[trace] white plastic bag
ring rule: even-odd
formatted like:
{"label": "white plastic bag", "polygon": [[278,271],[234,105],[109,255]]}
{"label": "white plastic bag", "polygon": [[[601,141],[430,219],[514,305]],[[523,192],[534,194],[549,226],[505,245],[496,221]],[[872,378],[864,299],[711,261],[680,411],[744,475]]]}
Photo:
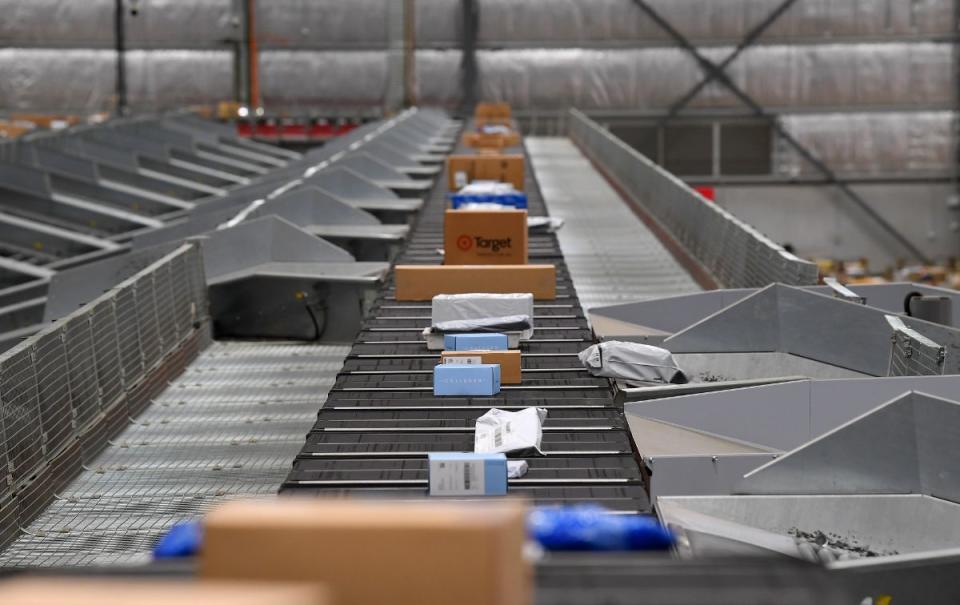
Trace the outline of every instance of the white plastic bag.
{"label": "white plastic bag", "polygon": [[587,370],[594,376],[608,377],[623,380],[628,383],[661,383],[682,384],[687,382],[687,378],[676,364],[670,351],[662,348],[632,342],[608,341],[587,348],[579,354],[579,358]]}
{"label": "white plastic bag", "polygon": [[432,300],[431,325],[436,325],[455,320],[470,320],[524,315],[528,317],[530,324],[528,329],[522,330],[520,338],[526,340],[532,338],[534,325],[534,301],[532,293],[466,293],[464,294],[443,294],[434,296]]}
{"label": "white plastic bag", "polygon": [[542,426],[547,414],[547,409],[530,407],[518,412],[509,412],[498,409],[492,409],[477,419],[475,435],[475,453],[523,453],[541,455]]}

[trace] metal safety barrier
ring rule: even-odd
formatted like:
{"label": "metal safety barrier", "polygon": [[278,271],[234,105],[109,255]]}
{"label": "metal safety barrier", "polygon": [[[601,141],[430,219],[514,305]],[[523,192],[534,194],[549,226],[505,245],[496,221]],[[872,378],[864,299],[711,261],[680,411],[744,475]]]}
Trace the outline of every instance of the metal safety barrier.
{"label": "metal safety barrier", "polygon": [[0,470],[0,513],[0,549],[14,539],[55,497],[66,484],[107,445],[108,440],[144,408],[155,393],[167,383],[170,367],[187,363],[177,355],[204,334],[203,326],[207,323],[207,294],[201,252],[197,244],[185,244],[61,319],[0,355]]}
{"label": "metal safety barrier", "polygon": [[818,271],[815,264],[796,257],[746,223],[740,220],[714,203],[709,202],[673,175],[661,168],[577,110],[570,110],[569,136],[591,160],[600,165],[610,178],[635,201],[723,286],[728,288],[761,287],[776,282],[792,285],[811,285],[817,283]]}
{"label": "metal safety barrier", "polygon": [[887,376],[916,376],[939,375],[945,374],[946,348],[905,325],[899,317],[887,315],[886,319],[893,331],[891,335],[891,348]]}

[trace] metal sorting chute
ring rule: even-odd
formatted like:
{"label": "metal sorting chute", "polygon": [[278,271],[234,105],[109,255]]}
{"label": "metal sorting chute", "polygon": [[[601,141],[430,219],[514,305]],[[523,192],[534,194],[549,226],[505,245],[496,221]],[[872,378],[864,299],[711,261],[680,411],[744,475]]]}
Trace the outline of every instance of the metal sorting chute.
{"label": "metal sorting chute", "polygon": [[652,496],[731,494],[744,474],[908,391],[919,390],[936,395],[949,397],[960,391],[960,375],[818,380],[795,378],[788,382],[701,393],[669,396],[625,403],[624,411],[639,452],[651,470],[650,489]]}
{"label": "metal sorting chute", "polygon": [[[630,340],[655,344],[671,351],[680,366],[700,391],[726,389],[738,381],[768,381],[799,376],[823,379],[887,376],[891,369],[891,337],[896,333],[886,318],[904,309],[904,301],[914,294],[934,293],[950,305],[960,304],[960,296],[956,292],[910,284],[888,284],[880,286],[858,286],[852,292],[868,301],[862,305],[832,296],[830,287],[797,287],[773,284],[761,289],[721,290],[594,309],[590,314],[595,332],[604,340]],[[904,315],[897,320],[925,340],[914,339],[917,356],[932,356],[930,363],[894,366],[895,375],[960,374],[960,360],[950,352],[960,346],[960,329]],[[643,389],[622,388],[621,395],[626,401],[650,397]],[[690,392],[690,385],[673,389],[677,393]],[[657,396],[668,396],[670,388],[661,389]],[[938,346],[943,348],[942,355],[933,350]],[[926,352],[930,341],[934,349]]]}
{"label": "metal sorting chute", "polygon": [[[309,234],[329,240],[362,261],[389,262],[409,231],[409,215],[423,204],[420,199],[399,197],[394,191],[416,194],[430,187],[432,181],[412,179],[433,174],[408,155],[391,150],[390,144],[407,145],[417,154],[448,147],[455,124],[438,112],[412,108],[388,120],[367,124],[318,151],[304,155],[238,138],[232,128],[186,115],[129,118],[28,136],[7,148],[0,166],[0,240],[15,256],[0,261],[0,350],[10,347],[109,282],[116,276],[113,267],[133,265],[153,247],[168,246],[230,226],[268,216],[284,218]],[[328,263],[319,280],[324,299],[328,288],[342,290],[344,281],[368,282],[371,268],[336,270]],[[59,281],[77,283],[76,293],[60,287],[54,294],[53,308],[46,309],[49,280],[73,267],[90,269]],[[334,184],[337,194],[314,187],[307,177]],[[362,207],[373,206],[376,213],[394,224],[383,224]]]}
{"label": "metal sorting chute", "polygon": [[680,555],[689,557],[750,552],[765,552],[821,560],[846,584],[863,596],[891,595],[906,602],[953,602],[960,598],[960,586],[954,580],[960,567],[960,475],[956,474],[956,461],[960,455],[960,402],[910,390],[847,422],[747,474],[735,489],[741,495],[660,497],[656,506],[662,519],[681,534]]}

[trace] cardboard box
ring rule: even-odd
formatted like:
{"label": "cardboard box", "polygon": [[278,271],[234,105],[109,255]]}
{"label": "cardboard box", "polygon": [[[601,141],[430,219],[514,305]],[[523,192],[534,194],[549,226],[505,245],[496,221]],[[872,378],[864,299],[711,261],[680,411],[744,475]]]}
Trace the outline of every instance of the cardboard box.
{"label": "cardboard box", "polygon": [[489,211],[485,210],[446,210],[444,217],[444,265],[520,265],[528,263],[528,241],[527,214],[526,210],[510,209]]}
{"label": "cardboard box", "polygon": [[525,182],[525,168],[524,157],[519,154],[486,154],[482,155],[452,155],[447,157],[448,188],[452,191],[456,191],[466,184],[478,180],[492,180],[511,184],[518,191],[523,191]]}
{"label": "cardboard box", "polygon": [[4,605],[185,605],[199,603],[205,605],[328,605],[332,602],[320,584],[311,583],[307,584],[234,582],[161,579],[146,580],[68,577],[51,577],[11,579],[0,582],[0,602]]}
{"label": "cardboard box", "polygon": [[509,340],[507,335],[498,333],[452,333],[444,335],[444,346],[445,350],[454,351],[475,351],[482,350],[505,351],[509,349]]}
{"label": "cardboard box", "polygon": [[520,137],[518,133],[514,132],[508,134],[496,133],[467,132],[462,137],[462,142],[465,146],[473,148],[489,148],[502,149],[520,146]]}
{"label": "cardboard box", "polygon": [[428,453],[429,467],[429,487],[431,496],[505,496],[507,492],[507,460],[505,454],[500,453],[446,452]]}
{"label": "cardboard box", "polygon": [[199,564],[199,575],[206,579],[230,579],[322,582],[328,586],[338,605],[367,605],[385,603],[400,605],[530,605],[532,601],[532,570],[522,555],[525,538],[525,507],[520,503],[500,500],[481,503],[403,502],[282,498],[271,501],[231,502],[212,511],[205,519],[205,541]]}
{"label": "cardboard box", "polygon": [[485,350],[483,351],[442,351],[441,356],[441,363],[448,364],[466,363],[471,364],[498,364],[500,368],[500,376],[501,384],[521,384],[522,380],[521,367],[521,354],[520,350],[495,351]]}
{"label": "cardboard box", "polygon": [[553,300],[556,296],[556,268],[552,265],[396,265],[394,273],[396,301],[431,301],[434,296],[440,294],[484,293],[531,293],[537,300]]}
{"label": "cardboard box", "polygon": [[492,396],[500,393],[500,366],[495,364],[462,365],[442,364],[434,367],[433,380],[433,396]]}
{"label": "cardboard box", "polygon": [[474,113],[474,120],[480,123],[509,123],[512,113],[511,107],[509,103],[501,102],[483,102],[476,105]]}

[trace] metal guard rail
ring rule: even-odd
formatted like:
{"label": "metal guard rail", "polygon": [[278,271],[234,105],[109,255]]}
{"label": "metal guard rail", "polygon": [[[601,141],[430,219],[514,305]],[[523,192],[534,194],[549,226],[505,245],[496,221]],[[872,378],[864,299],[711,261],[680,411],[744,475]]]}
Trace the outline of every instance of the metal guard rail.
{"label": "metal guard rail", "polygon": [[198,334],[207,322],[207,294],[201,253],[197,244],[185,244],[60,320],[0,355],[0,472],[0,508],[0,549],[16,537],[70,479],[100,452],[110,438],[149,402],[149,393],[166,358]]}
{"label": "metal guard rail", "polygon": [[812,285],[818,282],[818,270],[815,264],[796,257],[746,223],[698,194],[676,177],[655,164],[578,110],[570,109],[569,136],[593,161],[603,167],[610,178],[678,241],[722,286],[730,288],[762,287],[774,282],[792,285]]}

